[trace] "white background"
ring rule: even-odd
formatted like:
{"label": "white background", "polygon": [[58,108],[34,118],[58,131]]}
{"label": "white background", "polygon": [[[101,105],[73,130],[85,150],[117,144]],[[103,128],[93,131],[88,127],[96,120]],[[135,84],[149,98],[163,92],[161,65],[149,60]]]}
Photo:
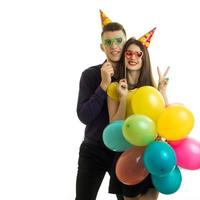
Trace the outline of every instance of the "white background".
{"label": "white background", "polygon": [[[75,198],[75,184],[79,146],[83,138],[84,125],[78,119],[76,115],[76,108],[79,79],[82,71],[87,67],[101,63],[105,58],[99,47],[100,40],[101,26],[99,15],[100,8],[113,20],[122,23],[126,28],[128,37],[134,36],[139,37],[156,26],[157,28],[149,48],[155,79],[157,80],[156,66],[160,66],[161,70],[165,70],[167,66],[172,66],[169,74],[170,80],[168,90],[168,95],[171,103],[184,103],[195,115],[195,126],[190,135],[200,141],[200,99],[198,86],[200,85],[199,70],[200,66],[199,61],[200,31],[198,27],[200,15],[198,0],[176,0],[159,1],[153,0],[125,0],[121,1],[111,0],[104,1],[90,0],[75,0],[71,1],[63,0],[17,0],[1,0],[0,5],[0,200],[7,200],[71,200]],[[200,170],[192,171],[182,170],[183,179],[181,187],[174,195],[160,195],[160,200],[177,199],[175,200],[190,199],[200,199],[199,188]],[[98,200],[115,199],[114,195],[110,195],[107,191],[108,183],[107,175],[98,194]]]}

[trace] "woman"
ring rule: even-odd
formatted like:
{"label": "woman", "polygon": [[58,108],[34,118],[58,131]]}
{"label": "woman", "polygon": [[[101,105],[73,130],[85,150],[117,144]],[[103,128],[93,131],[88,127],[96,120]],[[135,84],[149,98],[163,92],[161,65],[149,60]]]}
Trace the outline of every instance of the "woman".
{"label": "woman", "polygon": [[[141,42],[131,37],[124,46],[121,57],[118,64],[116,73],[117,81],[118,81],[117,88],[117,97],[119,98],[114,98],[108,94],[108,106],[109,116],[110,122],[118,120],[124,120],[127,116],[127,112],[126,110],[128,97],[128,93],[132,90],[139,87],[144,86],[151,86],[156,87],[152,74],[151,65],[149,56],[148,51]],[[150,175],[145,178],[141,183],[131,186],[125,185],[118,181],[115,174],[111,177],[109,193],[123,194],[125,200],[156,200],[158,197],[158,193],[155,189],[151,181]],[[165,100],[166,104],[168,104],[166,94],[166,88],[168,79],[166,78],[169,68],[169,66],[163,76],[158,67],[159,83],[158,88]]]}

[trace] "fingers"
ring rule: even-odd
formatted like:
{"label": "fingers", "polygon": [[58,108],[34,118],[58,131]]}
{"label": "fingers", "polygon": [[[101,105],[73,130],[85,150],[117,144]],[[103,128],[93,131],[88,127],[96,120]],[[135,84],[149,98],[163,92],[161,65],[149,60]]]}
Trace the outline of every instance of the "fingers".
{"label": "fingers", "polygon": [[159,76],[159,80],[162,81],[163,79],[166,83],[170,80],[168,79],[170,78],[166,77],[169,71],[170,67],[168,66],[163,75],[162,75],[159,67],[157,67],[158,74]]}
{"label": "fingers", "polygon": [[120,79],[120,81],[118,82],[122,83],[125,82],[123,83],[127,83],[127,80],[125,79]]}
{"label": "fingers", "polygon": [[160,68],[158,67],[157,66],[157,71],[160,79],[161,75]]}
{"label": "fingers", "polygon": [[170,68],[169,66],[168,66],[164,73],[164,78],[166,76]]}
{"label": "fingers", "polygon": [[119,82],[120,87],[124,89],[127,89],[128,87],[126,79],[121,79]]}
{"label": "fingers", "polygon": [[102,68],[107,67],[112,67],[112,64],[110,62],[106,61],[102,66]]}
{"label": "fingers", "polygon": [[102,65],[102,69],[108,69],[112,68],[113,70],[112,64],[110,62],[106,62]]}
{"label": "fingers", "polygon": [[167,78],[164,79],[164,84],[167,85],[169,80],[168,76]]}
{"label": "fingers", "polygon": [[165,91],[167,87],[169,79],[169,77],[167,77],[167,75],[169,71],[170,67],[167,67],[167,68],[164,73],[165,74],[161,74],[159,67],[157,67],[157,69],[159,77],[158,87],[159,91]]}
{"label": "fingers", "polygon": [[106,73],[112,76],[114,75],[114,70],[111,64],[112,63],[106,62],[102,65],[102,66],[101,70],[105,73]]}
{"label": "fingers", "polygon": [[167,83],[169,81],[169,77],[165,77],[164,79]]}
{"label": "fingers", "polygon": [[119,82],[118,90],[120,97],[124,97],[128,95],[128,85],[126,79],[121,79]]}
{"label": "fingers", "polygon": [[161,79],[160,78],[159,83],[161,85],[167,85],[169,80],[169,78],[167,77],[165,77]]}

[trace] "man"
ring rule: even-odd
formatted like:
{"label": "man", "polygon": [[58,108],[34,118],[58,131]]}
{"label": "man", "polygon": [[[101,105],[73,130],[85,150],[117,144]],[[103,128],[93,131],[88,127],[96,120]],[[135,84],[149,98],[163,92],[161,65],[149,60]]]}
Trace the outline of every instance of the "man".
{"label": "man", "polygon": [[[78,96],[77,113],[79,118],[86,126],[84,140],[80,147],[76,185],[76,200],[95,200],[99,189],[106,172],[110,172],[115,155],[115,153],[104,146],[102,139],[102,134],[104,129],[109,122],[107,106],[107,95],[106,91],[109,84],[115,80],[114,73],[117,63],[120,57],[123,46],[126,40],[126,32],[121,24],[112,22],[104,26],[101,36],[102,40],[101,48],[104,52],[107,58],[107,60],[102,64],[88,68],[83,72],[80,80],[79,97]],[[123,198],[119,196],[117,200],[122,200]]]}

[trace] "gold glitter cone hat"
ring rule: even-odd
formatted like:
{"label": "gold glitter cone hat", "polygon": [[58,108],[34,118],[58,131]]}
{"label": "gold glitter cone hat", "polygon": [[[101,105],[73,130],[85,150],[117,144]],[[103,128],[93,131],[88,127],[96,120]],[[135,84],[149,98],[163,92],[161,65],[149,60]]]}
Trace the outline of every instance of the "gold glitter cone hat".
{"label": "gold glitter cone hat", "polygon": [[105,12],[104,14],[102,10],[98,10],[100,11],[100,15],[102,26],[102,28],[106,25],[112,22],[105,14]]}
{"label": "gold glitter cone hat", "polygon": [[156,27],[154,28],[138,39],[141,43],[142,42],[145,48],[148,48],[150,44],[152,37],[156,29]]}

